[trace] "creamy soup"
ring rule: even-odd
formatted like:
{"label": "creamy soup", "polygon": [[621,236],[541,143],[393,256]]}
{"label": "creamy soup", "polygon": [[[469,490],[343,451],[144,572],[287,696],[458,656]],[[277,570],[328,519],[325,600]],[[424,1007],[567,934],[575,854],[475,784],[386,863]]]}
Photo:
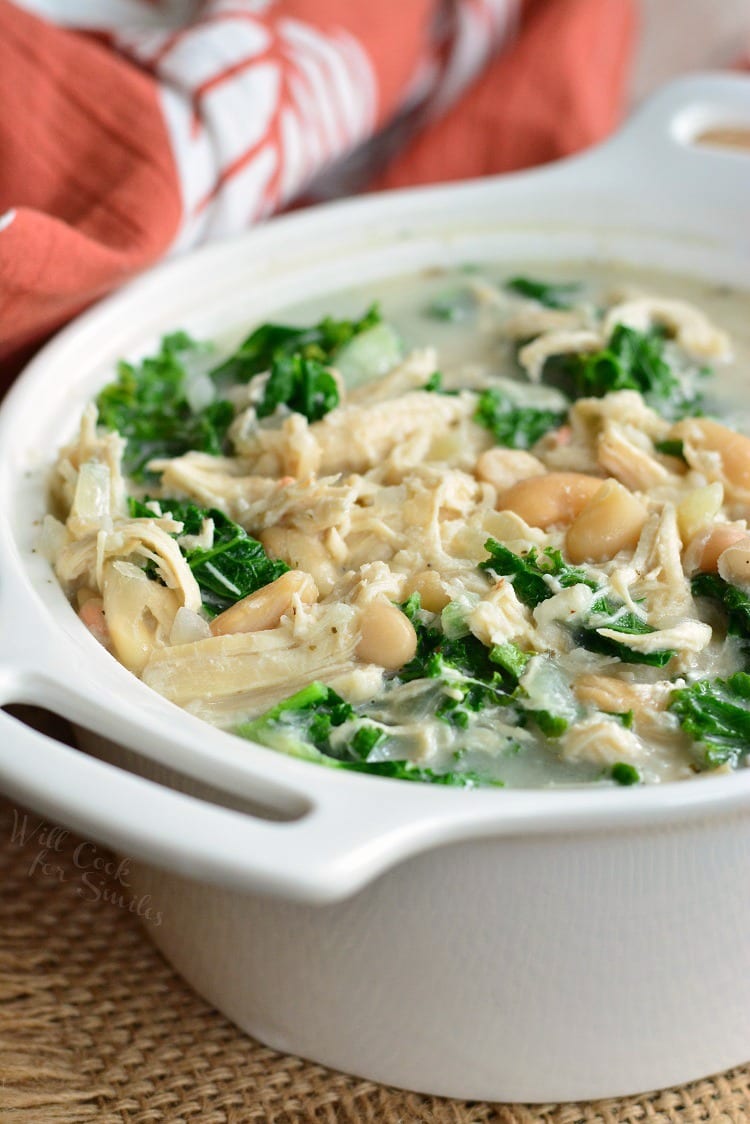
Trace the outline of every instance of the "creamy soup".
{"label": "creamy soup", "polygon": [[528,786],[659,782],[745,766],[750,730],[750,533],[750,405],[747,294],[671,276],[578,263],[527,272],[506,263],[400,279],[302,305],[229,347],[198,343],[180,332],[164,338],[158,355],[121,369],[84,413],[79,434],[58,456],[44,544],[80,618],[112,655],[164,697],[236,735],[327,766],[442,784]]}

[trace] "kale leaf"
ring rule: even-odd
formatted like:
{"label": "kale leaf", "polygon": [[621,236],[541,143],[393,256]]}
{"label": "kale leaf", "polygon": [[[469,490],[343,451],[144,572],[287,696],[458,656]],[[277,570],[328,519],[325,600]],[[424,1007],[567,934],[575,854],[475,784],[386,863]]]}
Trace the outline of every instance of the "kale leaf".
{"label": "kale leaf", "polygon": [[438,625],[431,619],[432,615],[422,610],[419,594],[415,593],[400,607],[414,627],[417,637],[417,650],[413,659],[397,671],[398,678],[405,682],[420,678],[438,678],[448,671],[459,673],[467,678],[493,684],[501,674],[517,680],[516,670],[523,667],[522,654],[513,644],[495,648],[487,647],[471,633],[457,637],[448,637]]}
{"label": "kale leaf", "polygon": [[[179,535],[200,535],[205,519],[211,519],[214,525],[213,546],[209,549],[181,549],[199,585],[204,609],[212,616],[222,612],[238,601],[275,580],[290,569],[283,561],[269,559],[261,543],[249,536],[244,529],[217,509],[204,509],[194,504],[171,499],[158,500],[164,513],[169,512],[174,520],[184,523],[183,530]],[[132,498],[128,501],[132,517],[155,517],[154,512],[143,503]]]}
{"label": "kale leaf", "polygon": [[568,720],[561,716],[556,715],[549,711],[545,710],[535,710],[529,712],[534,719],[541,732],[548,738],[553,739],[562,736],[568,728],[569,724]]}
{"label": "kale leaf", "polygon": [[527,449],[534,445],[548,430],[559,427],[565,419],[565,413],[552,410],[518,406],[498,388],[490,388],[481,392],[475,414],[473,419],[491,431],[497,443],[504,446],[517,449]]}
{"label": "kale leaf", "polygon": [[338,387],[333,375],[317,360],[305,358],[299,354],[281,356],[273,361],[270,374],[261,400],[256,407],[258,417],[266,417],[273,413],[279,404],[286,405],[290,410],[304,415],[312,422],[319,420],[339,404],[340,398]]}
{"label": "kale leaf", "polygon": [[633,389],[645,395],[653,395],[660,399],[669,399],[679,388],[679,382],[663,356],[664,340],[662,334],[654,331],[642,332],[619,323],[614,328],[607,347],[598,352],[580,357],[577,378],[579,394],[601,396],[616,390]]}
{"label": "kale leaf", "polygon": [[336,320],[328,316],[313,326],[301,327],[272,323],[263,324],[252,332],[232,355],[212,372],[212,376],[221,385],[228,383],[247,383],[254,375],[270,370],[276,361],[294,356],[324,364],[330,363],[338,351],[356,336],[380,323],[382,318],[377,304],[373,304],[359,320]]}
{"label": "kale leaf", "polygon": [[639,772],[635,767],[628,763],[622,762],[618,762],[613,765],[611,771],[611,778],[618,784],[622,786],[631,786],[639,783],[641,779]]}
{"label": "kale leaf", "polygon": [[657,631],[633,612],[623,611],[623,607],[612,603],[608,598],[600,598],[592,605],[590,616],[598,618],[593,626],[587,625],[577,631],[577,639],[588,650],[618,657],[622,662],[642,664],[662,668],[677,654],[674,650],[666,649],[647,653],[636,651],[625,643],[621,643],[611,638],[601,636],[596,630],[603,627],[627,635],[645,635]]}
{"label": "kale leaf", "polygon": [[426,392],[437,393],[446,393],[443,389],[443,373],[439,370],[435,370],[421,389]]}
{"label": "kale leaf", "polygon": [[517,682],[525,670],[531,655],[523,651],[519,646],[512,642],[492,646],[489,652],[490,661],[500,667]]}
{"label": "kale leaf", "polygon": [[191,406],[186,395],[188,379],[185,359],[200,346],[182,331],[163,337],[159,352],[135,365],[122,361],[118,365],[117,379],[103,388],[96,400],[100,425],[118,432],[127,441],[123,458],[123,471],[139,483],[156,477],[147,470],[148,461],[156,458],[179,456],[193,449],[216,455],[223,453],[226,433],[236,411],[229,401],[217,399],[197,411]]}
{"label": "kale leaf", "polygon": [[536,301],[547,307],[554,309],[566,309],[571,307],[570,297],[581,288],[579,283],[549,283],[522,276],[517,276],[505,281],[505,288],[517,294]]}
{"label": "kale leaf", "polygon": [[619,323],[614,329],[606,347],[593,353],[553,357],[545,369],[545,380],[557,383],[576,397],[587,396],[601,397],[614,391],[631,389],[640,392],[649,404],[672,417],[701,413],[701,397],[697,390],[684,383],[671,367],[664,355],[665,339],[661,330],[654,329],[644,332]]}
{"label": "kale leaf", "polygon": [[489,538],[484,546],[491,556],[480,564],[480,568],[501,576],[509,577],[520,601],[528,607],[533,608],[556,592],[547,579],[554,577],[563,589],[582,583],[594,591],[598,586],[580,569],[566,564],[560,550],[550,547],[545,548],[540,557],[535,547],[523,555],[518,555],[493,538]]}
{"label": "kale leaf", "polygon": [[513,693],[529,657],[513,644],[487,647],[472,634],[449,638],[421,609],[419,594],[413,594],[401,607],[413,624],[417,635],[417,651],[413,659],[399,670],[396,677],[401,683],[420,679],[435,679],[441,682],[441,697],[435,712],[437,717],[456,727],[465,728],[470,724],[471,716],[490,706],[513,708],[513,717],[522,725],[524,716],[514,704]]}
{"label": "kale leaf", "polygon": [[[534,547],[525,556],[517,555],[495,539],[489,539],[484,545],[491,557],[480,564],[480,568],[510,579],[520,602],[532,609],[555,594],[555,589],[549,579],[553,578],[563,589],[582,584],[595,591],[599,587],[583,570],[565,563],[560,549],[548,547],[539,555]],[[600,636],[596,629],[606,627],[626,635],[647,634],[656,630],[632,613],[625,612],[606,598],[600,598],[592,604],[591,615],[597,617],[596,624],[582,626],[576,632],[577,641],[589,650],[615,656],[624,662],[645,664],[662,668],[675,653],[670,650],[642,653],[635,651],[624,643]]]}
{"label": "kale leaf", "polygon": [[669,456],[684,460],[684,444],[682,440],[677,440],[668,439],[661,441],[654,442],[654,448],[656,452]]}
{"label": "kale leaf", "polygon": [[701,573],[693,578],[691,585],[693,596],[707,598],[719,606],[726,613],[728,634],[741,638],[743,647],[747,649],[750,644],[750,595],[739,588],[727,582],[717,574]]}
{"label": "kale leaf", "polygon": [[269,323],[260,326],[243,342],[234,354],[210,373],[218,385],[247,382],[258,373],[269,371],[269,376],[256,412],[262,418],[270,415],[282,404],[316,422],[339,404],[340,396],[336,380],[327,368],[338,353],[356,337],[380,324],[382,320],[377,304],[373,304],[359,320],[335,320],[328,316],[313,326],[301,327]]}
{"label": "kale leaf", "polygon": [[750,750],[750,674],[738,672],[725,679],[701,680],[688,687],[674,691],[668,707],[678,718],[682,729],[693,739],[697,763],[701,768],[710,769],[726,764],[737,766]]}
{"label": "kale leaf", "polygon": [[[357,714],[356,710],[331,688],[317,680],[278,704],[259,717],[235,728],[235,734],[284,752],[333,767],[405,780],[472,788],[481,783],[502,783],[484,781],[475,773],[469,771],[440,773],[405,760],[368,761],[368,756],[372,749],[387,734],[383,728]],[[333,738],[333,731],[347,723],[351,728],[346,738]]]}
{"label": "kale leaf", "polygon": [[238,728],[239,734],[261,741],[284,728],[325,756],[339,760],[365,760],[374,745],[383,738],[384,730],[370,722],[362,721],[343,746],[333,742],[333,731],[345,723],[352,723],[358,719],[354,708],[332,689],[317,680],[300,691],[277,704],[260,717]]}
{"label": "kale leaf", "polygon": [[426,767],[421,767],[407,760],[386,760],[375,762],[360,762],[342,763],[343,767],[353,771],[361,772],[403,780],[424,782],[455,787],[473,788],[481,786],[503,787],[503,782],[499,780],[488,780],[472,770],[439,772]]}

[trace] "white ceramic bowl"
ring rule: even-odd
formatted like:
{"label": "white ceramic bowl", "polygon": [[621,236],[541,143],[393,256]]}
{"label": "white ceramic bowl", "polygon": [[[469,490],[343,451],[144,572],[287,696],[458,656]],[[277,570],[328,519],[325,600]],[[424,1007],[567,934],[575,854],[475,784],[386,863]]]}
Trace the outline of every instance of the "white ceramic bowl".
{"label": "white ceramic bowl", "polygon": [[73,612],[33,542],[45,507],[44,473],[61,441],[72,433],[83,404],[110,376],[116,358],[148,349],[162,331],[178,326],[206,336],[235,332],[307,296],[432,265],[465,261],[618,259],[746,286],[750,284],[750,160],[741,153],[695,148],[690,141],[704,125],[750,125],[750,80],[709,75],[666,88],[608,145],[546,169],[462,185],[370,197],[289,217],[156,270],[81,318],[44,349],[9,395],[0,414],[0,703],[37,702],[87,728],[86,745],[119,766],[57,744],[0,711],[0,782],[11,796],[136,860],[133,891],[150,894],[162,921],[148,930],[185,978],[228,1016],[266,1043],[374,1079],[427,1092],[475,1099],[551,1101],[624,1094],[692,1079],[750,1058],[750,769],[731,776],[638,789],[507,792],[451,790],[325,770],[240,741],[176,709],[140,683],[100,649]]}

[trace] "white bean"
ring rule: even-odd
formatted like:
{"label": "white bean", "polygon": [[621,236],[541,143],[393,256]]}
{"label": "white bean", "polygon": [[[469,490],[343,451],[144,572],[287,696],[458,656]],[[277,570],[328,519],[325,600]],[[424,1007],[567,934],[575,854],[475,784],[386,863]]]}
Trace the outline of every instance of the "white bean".
{"label": "white bean", "polygon": [[615,480],[609,480],[602,485],[593,497],[582,509],[569,528],[566,537],[566,551],[573,563],[608,561],[622,550],[635,548],[647,518],[647,509],[642,502]]}
{"label": "white bean", "polygon": [[750,438],[708,418],[690,418],[677,423],[670,432],[670,437],[680,440],[684,440],[689,460],[691,447],[699,452],[717,453],[720,458],[723,476],[726,482],[732,489],[744,493],[750,492]]}
{"label": "white bean", "polygon": [[745,547],[750,546],[747,529],[732,523],[716,523],[702,529],[689,543],[684,555],[685,566],[688,572],[698,572],[717,573],[719,559],[729,548],[747,540]]}
{"label": "white bean", "polygon": [[414,628],[406,615],[395,605],[383,598],[376,598],[363,608],[360,620],[360,639],[356,649],[357,655],[362,661],[375,664],[388,669],[397,669],[413,658],[416,653],[417,639]]}
{"label": "white bean", "polygon": [[242,599],[219,615],[211,622],[210,629],[213,636],[235,633],[245,633],[262,631],[276,627],[282,617],[290,612],[295,595],[309,605],[318,599],[318,589],[313,579],[309,574],[296,570],[290,570],[274,581]]}
{"label": "white bean", "polygon": [[498,510],[510,510],[520,516],[528,525],[545,529],[557,524],[564,525],[571,523],[587,503],[603,485],[601,478],[574,472],[553,472],[523,480],[498,495],[496,506]]}
{"label": "white bean", "polygon": [[417,574],[407,583],[406,590],[407,596],[415,592],[419,594],[422,607],[430,612],[440,612],[450,600],[439,574],[434,570],[424,570]]}

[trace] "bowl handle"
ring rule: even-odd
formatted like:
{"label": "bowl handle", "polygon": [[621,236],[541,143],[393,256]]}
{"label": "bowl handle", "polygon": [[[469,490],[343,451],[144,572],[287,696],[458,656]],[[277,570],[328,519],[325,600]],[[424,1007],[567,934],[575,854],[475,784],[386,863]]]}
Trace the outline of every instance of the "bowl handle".
{"label": "bowl handle", "polygon": [[[28,726],[5,710],[0,709],[0,776],[4,793],[46,817],[126,856],[193,879],[318,905],[346,898],[398,862],[442,839],[482,833],[481,817],[470,807],[449,807],[443,799],[448,793],[415,793],[415,784],[354,776],[327,776],[318,786],[314,766],[310,766],[310,798],[305,813],[291,822],[270,821],[171,789],[90,756]],[[389,786],[388,799],[378,799],[382,784]],[[419,795],[433,797],[420,809]]]}
{"label": "bowl handle", "polygon": [[740,238],[747,227],[747,207],[750,194],[750,79],[745,75],[716,72],[685,77],[669,83],[644,102],[612,137],[604,143],[552,168],[555,172],[570,171],[578,184],[583,173],[590,182],[614,183],[620,189],[635,178],[650,181],[652,194],[674,195],[676,203],[688,196],[701,202],[706,214],[714,203],[733,211],[744,220],[736,232]]}
{"label": "bowl handle", "polygon": [[[118,699],[119,679],[130,674],[114,661],[103,665],[92,688],[85,646],[74,647],[46,626],[38,597],[11,564],[0,582],[0,791],[34,811],[128,857],[197,879],[314,904],[345,898],[400,861],[438,841],[477,832],[476,801],[452,803],[444,799],[456,793],[426,791],[430,787],[332,770],[262,750],[277,759],[272,780],[264,770],[254,772],[236,749],[206,760],[202,722],[179,731],[180,762],[175,765],[175,735],[169,717],[143,706],[144,714]],[[215,798],[189,795],[89,755],[27,725],[3,707],[19,703],[43,707],[135,751],[145,737],[151,740],[151,760],[217,792],[231,793],[234,808],[244,801],[299,813],[296,819],[266,819],[249,809],[237,811]],[[78,653],[78,684],[69,673]]]}

